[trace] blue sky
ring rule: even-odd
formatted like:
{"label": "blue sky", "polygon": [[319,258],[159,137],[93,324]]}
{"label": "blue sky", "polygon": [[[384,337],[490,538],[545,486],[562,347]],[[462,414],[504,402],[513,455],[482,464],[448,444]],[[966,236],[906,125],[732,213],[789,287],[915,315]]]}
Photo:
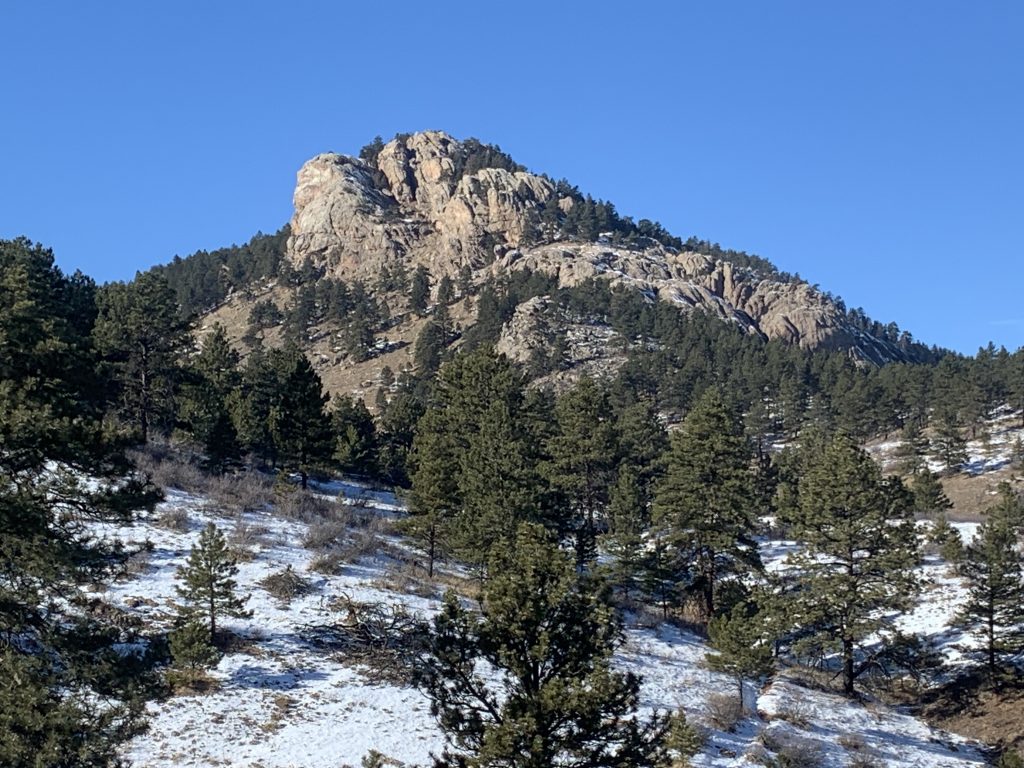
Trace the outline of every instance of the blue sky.
{"label": "blue sky", "polygon": [[584,191],[613,201],[623,214],[656,219],[683,238],[693,234],[761,255],[926,341],[971,353],[990,340],[1014,349],[1024,344],[1024,232],[1024,5],[1013,2],[673,2],[585,3],[515,2],[63,3],[41,1],[6,5],[0,63],[0,238],[23,234],[54,248],[60,264],[103,280],[130,278],[136,270],[197,250],[245,241],[258,230],[274,231],[289,219],[295,172],[306,158],[327,150],[354,153],[375,135],[434,128],[499,144],[529,168],[569,179]]}

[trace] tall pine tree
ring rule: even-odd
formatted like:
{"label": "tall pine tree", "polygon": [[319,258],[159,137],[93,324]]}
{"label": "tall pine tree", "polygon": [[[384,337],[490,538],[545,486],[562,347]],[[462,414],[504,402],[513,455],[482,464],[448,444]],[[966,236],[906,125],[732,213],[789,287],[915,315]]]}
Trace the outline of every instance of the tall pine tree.
{"label": "tall pine tree", "polygon": [[673,437],[665,474],[657,487],[653,504],[654,521],[659,533],[691,563],[690,587],[700,597],[706,621],[715,615],[715,600],[723,580],[737,574],[760,569],[761,565],[753,535],[757,524],[754,505],[754,478],[751,466],[752,457],[739,417],[715,389],[709,389],[696,404]]}

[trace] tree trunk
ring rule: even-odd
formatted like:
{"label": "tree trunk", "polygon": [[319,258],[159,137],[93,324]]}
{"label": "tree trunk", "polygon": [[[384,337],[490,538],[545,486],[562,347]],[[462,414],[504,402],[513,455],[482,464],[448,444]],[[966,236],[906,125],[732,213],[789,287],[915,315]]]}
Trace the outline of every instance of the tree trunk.
{"label": "tree trunk", "polygon": [[854,680],[855,676],[854,669],[854,665],[853,644],[852,639],[844,638],[842,642],[843,644],[843,658],[844,694],[851,697],[854,693]]}

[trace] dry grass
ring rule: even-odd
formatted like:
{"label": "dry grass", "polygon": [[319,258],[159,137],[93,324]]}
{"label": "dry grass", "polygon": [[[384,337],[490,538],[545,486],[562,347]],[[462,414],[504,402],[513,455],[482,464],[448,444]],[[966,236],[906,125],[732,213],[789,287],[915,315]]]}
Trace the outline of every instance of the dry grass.
{"label": "dry grass", "polygon": [[995,502],[998,485],[1002,482],[1008,482],[1020,491],[1023,487],[1021,477],[1018,471],[1010,468],[1004,468],[996,471],[974,476],[959,474],[944,478],[942,482],[944,490],[954,506],[947,516],[950,521],[959,522],[980,522],[983,518],[983,512]]}

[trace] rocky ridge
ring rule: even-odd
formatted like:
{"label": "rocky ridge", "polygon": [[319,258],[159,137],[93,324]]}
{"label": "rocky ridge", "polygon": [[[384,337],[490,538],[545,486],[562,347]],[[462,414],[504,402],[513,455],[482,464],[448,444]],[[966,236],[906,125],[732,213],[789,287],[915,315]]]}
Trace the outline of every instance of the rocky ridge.
{"label": "rocky ridge", "polygon": [[[560,286],[572,286],[595,277],[639,289],[652,299],[670,302],[687,311],[699,309],[735,323],[750,333],[812,349],[846,349],[857,358],[877,363],[900,358],[898,349],[849,325],[842,307],[819,290],[803,282],[764,279],[724,261],[693,252],[678,252],[648,238],[628,248],[563,239],[536,245],[539,212],[552,203],[565,210],[573,204],[572,198],[562,197],[548,179],[528,172],[486,167],[470,173],[462,171],[462,145],[444,132],[425,132],[395,139],[382,147],[374,164],[341,154],[321,154],[308,161],[298,173],[287,255],[297,265],[308,259],[337,278],[373,280],[385,268],[400,261],[429,268],[434,281],[470,266],[478,283],[523,268],[556,276]],[[512,339],[502,345],[516,357],[524,356]]]}

